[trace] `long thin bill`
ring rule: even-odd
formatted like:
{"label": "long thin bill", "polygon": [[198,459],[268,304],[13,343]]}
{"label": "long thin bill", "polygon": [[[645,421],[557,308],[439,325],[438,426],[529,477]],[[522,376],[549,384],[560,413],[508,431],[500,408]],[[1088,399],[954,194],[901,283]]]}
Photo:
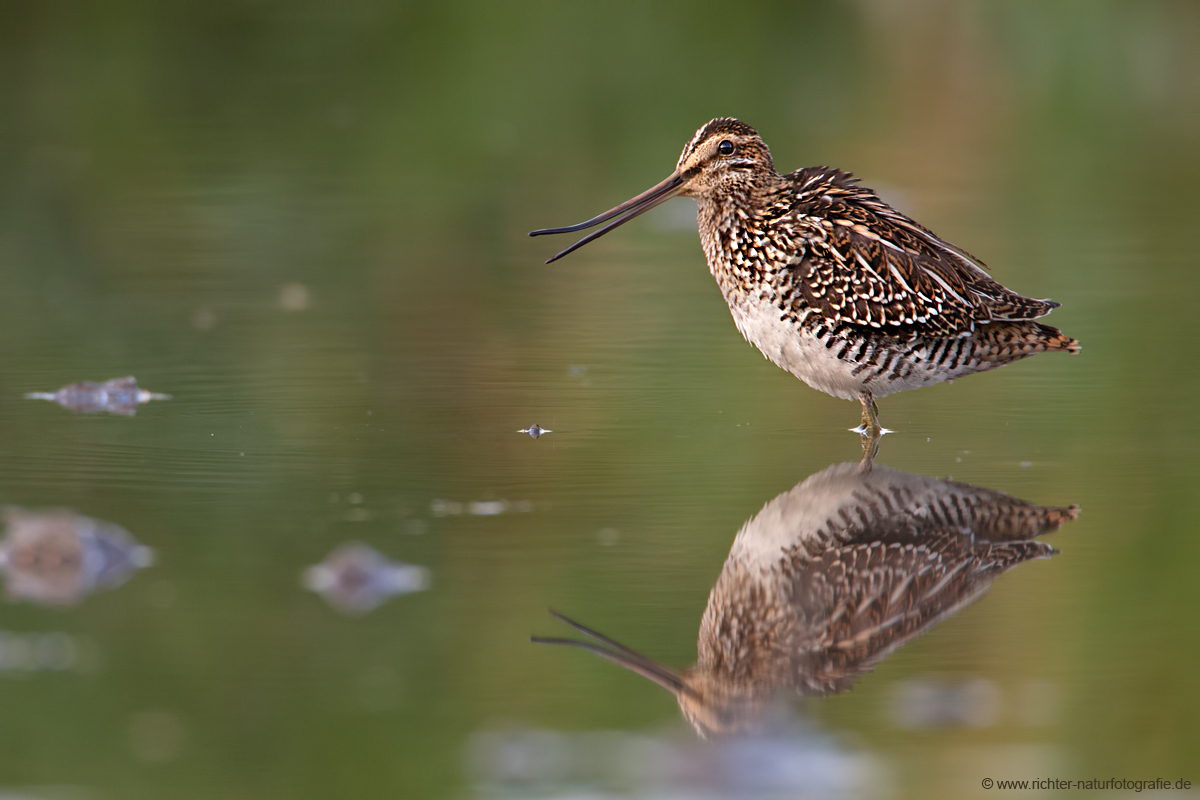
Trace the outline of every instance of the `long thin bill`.
{"label": "long thin bill", "polygon": [[549,259],[546,263],[551,263],[570,253],[639,215],[675,196],[684,179],[677,171],[666,179],[648,190],[598,216],[579,224],[559,228],[541,229],[530,232],[530,236],[577,232],[614,219],[614,221],[589,235]]}
{"label": "long thin bill", "polygon": [[594,642],[554,637],[531,637],[531,642],[540,644],[572,646],[589,651],[635,672],[678,695],[686,690],[686,686],[678,673],[627,647],[556,612],[551,611],[552,615],[579,631],[610,646],[610,649]]}
{"label": "long thin bill", "polygon": [[685,689],[683,682],[675,673],[667,668],[648,660],[643,662],[631,658],[624,653],[609,650],[595,643],[565,638],[531,637],[530,641],[539,644],[572,646],[589,651],[626,668],[649,679],[677,695]]}

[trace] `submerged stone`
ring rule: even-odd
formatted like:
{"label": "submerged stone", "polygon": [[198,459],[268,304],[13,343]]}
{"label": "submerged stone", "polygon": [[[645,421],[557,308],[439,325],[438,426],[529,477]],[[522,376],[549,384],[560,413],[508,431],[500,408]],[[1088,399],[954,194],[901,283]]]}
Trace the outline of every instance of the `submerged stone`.
{"label": "submerged stone", "polygon": [[541,435],[553,432],[552,430],[542,428],[535,423],[528,428],[517,431],[519,433],[527,433],[534,439],[538,439]]}
{"label": "submerged stone", "polygon": [[27,393],[25,399],[41,399],[54,402],[75,412],[88,414],[106,412],[114,414],[131,416],[135,414],[139,405],[155,400],[170,400],[172,395],[155,393],[139,388],[133,375],[100,383],[84,381],[65,386],[53,393]]}
{"label": "submerged stone", "polygon": [[0,543],[0,571],[4,573],[8,598],[48,605],[70,605],[99,590],[115,588],[127,581],[135,571],[153,563],[153,552],[136,541],[128,531],[113,523],[87,517],[66,509],[35,511],[10,506],[4,509],[5,537]]}
{"label": "submerged stone", "polygon": [[427,568],[388,559],[370,546],[360,543],[348,543],[338,547],[322,562],[307,569],[302,576],[303,586],[319,594],[336,609],[349,614],[363,614],[371,611],[393,596],[411,593],[427,589],[430,583],[430,574]]}

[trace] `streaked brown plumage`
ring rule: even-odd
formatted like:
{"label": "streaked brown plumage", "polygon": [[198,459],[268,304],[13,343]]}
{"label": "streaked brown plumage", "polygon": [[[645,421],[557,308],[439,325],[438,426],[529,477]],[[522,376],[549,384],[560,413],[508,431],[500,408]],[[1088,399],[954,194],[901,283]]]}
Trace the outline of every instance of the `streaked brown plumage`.
{"label": "streaked brown plumage", "polygon": [[1041,507],[992,490],[880,468],[866,471],[851,463],[829,467],[771,501],[739,531],[710,597],[699,628],[697,664],[679,673],[563,617],[559,618],[600,642],[536,638],[536,642],[578,645],[627,667],[671,690],[688,720],[702,736],[733,733],[752,728],[773,695],[784,689],[819,695],[841,692],[893,651],[980,597],[998,575],[1027,560],[1050,557],[1058,551],[1034,539],[1078,515],[1078,507]]}
{"label": "streaked brown plumage", "polygon": [[888,205],[848,173],[825,167],[809,167],[784,176],[776,172],[768,147],[753,128],[735,119],[717,118],[700,128],[684,149],[674,173],[656,187],[579,226],[535,231],[530,235],[575,231],[610,222],[552,258],[551,262],[664,201],[680,194],[697,199],[700,237],[709,266],[743,335],[772,361],[822,392],[863,403],[863,433],[879,434],[874,399],[900,390],[923,387],[967,374],[989,370],[1042,351],[1079,352],[1079,342],[1035,320],[1059,305],[1053,301],[1025,298],[990,278],[982,261],[942,239]]}

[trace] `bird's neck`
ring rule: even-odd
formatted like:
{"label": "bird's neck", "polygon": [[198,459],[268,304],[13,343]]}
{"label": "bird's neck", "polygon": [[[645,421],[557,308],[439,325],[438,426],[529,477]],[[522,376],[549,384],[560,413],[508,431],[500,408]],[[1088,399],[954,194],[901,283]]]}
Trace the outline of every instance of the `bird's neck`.
{"label": "bird's neck", "polygon": [[753,282],[769,263],[762,257],[761,244],[767,221],[762,213],[773,205],[772,199],[783,179],[772,171],[774,182],[766,176],[761,180],[740,185],[734,191],[718,192],[697,197],[699,234],[710,270],[727,296],[734,284],[743,286],[748,282]]}

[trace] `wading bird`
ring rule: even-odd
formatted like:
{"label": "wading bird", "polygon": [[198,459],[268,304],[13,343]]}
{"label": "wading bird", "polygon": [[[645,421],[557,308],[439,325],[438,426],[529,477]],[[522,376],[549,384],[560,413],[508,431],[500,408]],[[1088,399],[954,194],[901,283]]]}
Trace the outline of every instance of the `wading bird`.
{"label": "wading bird", "polygon": [[826,167],[808,167],[784,176],[776,172],[768,147],[752,127],[732,118],[717,118],[702,126],[685,146],[674,172],[659,184],[599,216],[577,225],[533,231],[530,236],[573,232],[608,223],[551,258],[552,262],[674,196],[684,195],[697,199],[700,237],[707,262],[727,302],[739,331],[770,360],[817,390],[862,403],[862,424],[856,430],[875,441],[881,433],[875,399],[901,390],[918,388],[1004,365],[1042,351],[1079,352],[1078,341],[1035,321],[1059,305],[1051,300],[1026,298],[991,279],[983,262],[890,207],[848,173]]}

